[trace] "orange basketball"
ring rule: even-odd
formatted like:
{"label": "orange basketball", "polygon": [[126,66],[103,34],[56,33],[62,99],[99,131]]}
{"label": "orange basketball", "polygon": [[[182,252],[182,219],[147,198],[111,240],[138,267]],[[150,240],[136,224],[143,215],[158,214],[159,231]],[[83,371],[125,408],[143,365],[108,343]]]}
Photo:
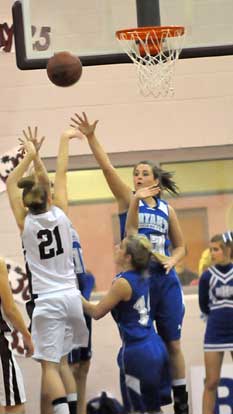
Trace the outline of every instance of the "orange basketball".
{"label": "orange basketball", "polygon": [[51,82],[58,86],[65,87],[70,86],[76,83],[80,79],[82,72],[82,64],[80,60],[77,56],[73,55],[70,52],[64,51],[62,52],[56,53],[48,60],[47,69],[47,74]]}

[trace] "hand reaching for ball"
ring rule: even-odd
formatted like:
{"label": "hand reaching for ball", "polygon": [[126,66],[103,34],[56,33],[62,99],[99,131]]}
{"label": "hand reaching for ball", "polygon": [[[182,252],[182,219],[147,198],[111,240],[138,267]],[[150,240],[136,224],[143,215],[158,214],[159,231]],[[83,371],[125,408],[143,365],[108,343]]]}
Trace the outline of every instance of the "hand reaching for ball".
{"label": "hand reaching for ball", "polygon": [[91,124],[88,119],[85,113],[86,112],[83,112],[81,117],[79,114],[75,113],[75,117],[73,117],[71,118],[72,124],[70,125],[74,128],[78,128],[79,131],[89,139],[90,138],[93,136],[95,131],[98,120],[94,121],[95,122]]}

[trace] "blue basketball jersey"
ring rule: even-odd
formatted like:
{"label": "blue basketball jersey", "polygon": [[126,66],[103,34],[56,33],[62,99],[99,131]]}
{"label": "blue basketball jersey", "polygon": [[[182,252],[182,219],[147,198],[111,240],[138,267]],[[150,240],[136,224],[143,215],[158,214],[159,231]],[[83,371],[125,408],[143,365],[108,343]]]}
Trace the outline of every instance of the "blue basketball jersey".
{"label": "blue basketball jersey", "polygon": [[[153,207],[148,206],[145,200],[139,200],[139,217],[138,232],[147,236],[147,237],[151,242],[153,247],[153,251],[159,253],[166,255],[170,255],[169,251],[170,241],[168,236],[169,226],[169,214],[168,205],[166,201],[159,198],[155,198],[156,203],[157,204]],[[119,214],[120,227],[120,231],[121,239],[125,238],[125,226],[126,222],[127,212],[123,212],[125,213]]]}
{"label": "blue basketball jersey", "polygon": [[126,229],[125,231],[126,223],[127,215],[127,211],[126,211],[122,213],[119,213],[118,217],[119,217],[120,233],[120,237],[122,241],[126,235]]}
{"label": "blue basketball jersey", "polygon": [[116,306],[112,312],[113,317],[118,325],[121,337],[124,343],[129,343],[143,339],[150,335],[152,328],[152,320],[150,319],[149,288],[149,279],[134,271],[129,271],[127,272],[123,272],[116,276],[116,278],[126,278],[132,289],[132,296],[130,300],[126,302],[122,301]]}
{"label": "blue basketball jersey", "polygon": [[[174,268],[166,276],[164,267],[152,260],[149,271],[151,275],[150,282],[150,292],[151,318],[156,321],[157,329],[160,336],[167,342],[180,339],[181,334],[181,330],[184,313],[184,309],[182,291],[180,283]],[[168,234],[169,232],[169,210],[167,202],[159,198],[155,198],[156,205],[151,207],[143,200],[139,200],[139,208],[138,217],[139,221],[138,228],[138,233],[143,234],[151,241],[154,252],[160,253],[169,256],[170,254],[169,248],[171,244]],[[125,228],[127,212],[119,214],[121,239],[125,238]]]}
{"label": "blue basketball jersey", "polygon": [[82,250],[79,236],[75,229],[72,226],[71,230],[72,238],[73,258],[75,269],[75,271],[76,275],[80,274],[85,273],[85,268],[83,258]]}

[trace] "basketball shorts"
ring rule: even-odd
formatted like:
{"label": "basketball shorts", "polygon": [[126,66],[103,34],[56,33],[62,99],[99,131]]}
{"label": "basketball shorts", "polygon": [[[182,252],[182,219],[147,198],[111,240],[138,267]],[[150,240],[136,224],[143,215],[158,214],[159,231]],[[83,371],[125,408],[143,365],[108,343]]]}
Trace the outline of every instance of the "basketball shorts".
{"label": "basketball shorts", "polygon": [[1,357],[0,372],[0,404],[3,406],[14,406],[18,404],[23,404],[26,400],[23,379],[21,371],[15,358],[13,355],[10,343],[8,339],[8,334],[0,333],[0,353]]}
{"label": "basketball shorts", "polygon": [[32,299],[26,302],[26,310],[30,321],[29,324],[28,329],[31,333],[31,325],[32,315],[35,307],[35,303],[33,299]]}
{"label": "basketball shorts", "polygon": [[84,317],[80,293],[75,289],[68,289],[64,291],[55,292],[48,294],[41,294],[35,300],[35,308],[32,317],[32,337],[35,347],[35,351],[33,357],[38,360],[44,360],[59,363],[62,357],[70,352],[74,348],[87,346],[89,334]]}
{"label": "basketball shorts", "polygon": [[152,263],[150,270],[151,274],[150,283],[150,294],[151,316],[155,322],[158,333],[166,343],[168,342],[180,339],[182,327],[183,319],[185,311],[182,288],[178,277],[175,270],[172,268],[167,276],[161,265]]}
{"label": "basketball shorts", "polygon": [[166,348],[160,337],[154,333],[150,338],[133,344],[125,345],[121,348],[118,357],[118,363],[120,370],[120,379],[122,398],[124,406],[127,412],[134,412],[143,413],[151,411],[159,411],[162,405],[166,405],[171,403],[171,384],[169,366],[169,360]]}
{"label": "basketball shorts", "polygon": [[91,359],[92,355],[92,345],[91,341],[92,335],[92,318],[85,314],[84,315],[89,333],[89,338],[87,347],[82,347],[73,349],[68,355],[68,363],[71,364],[76,364],[80,362],[81,361],[87,361]]}

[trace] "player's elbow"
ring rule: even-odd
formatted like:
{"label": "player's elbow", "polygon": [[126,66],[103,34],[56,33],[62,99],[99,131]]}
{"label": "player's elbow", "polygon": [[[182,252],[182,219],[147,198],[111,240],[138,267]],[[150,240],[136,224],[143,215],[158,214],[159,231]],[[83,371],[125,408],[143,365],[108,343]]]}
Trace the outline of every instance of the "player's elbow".
{"label": "player's elbow", "polygon": [[93,312],[92,317],[96,320],[98,320],[105,316],[105,315],[107,312],[103,309],[101,308],[103,307],[98,307],[98,305],[96,305],[96,306],[93,310]]}
{"label": "player's elbow", "polygon": [[102,318],[104,316],[100,310],[96,309],[95,309],[92,316],[94,318],[92,319],[98,320]]}

